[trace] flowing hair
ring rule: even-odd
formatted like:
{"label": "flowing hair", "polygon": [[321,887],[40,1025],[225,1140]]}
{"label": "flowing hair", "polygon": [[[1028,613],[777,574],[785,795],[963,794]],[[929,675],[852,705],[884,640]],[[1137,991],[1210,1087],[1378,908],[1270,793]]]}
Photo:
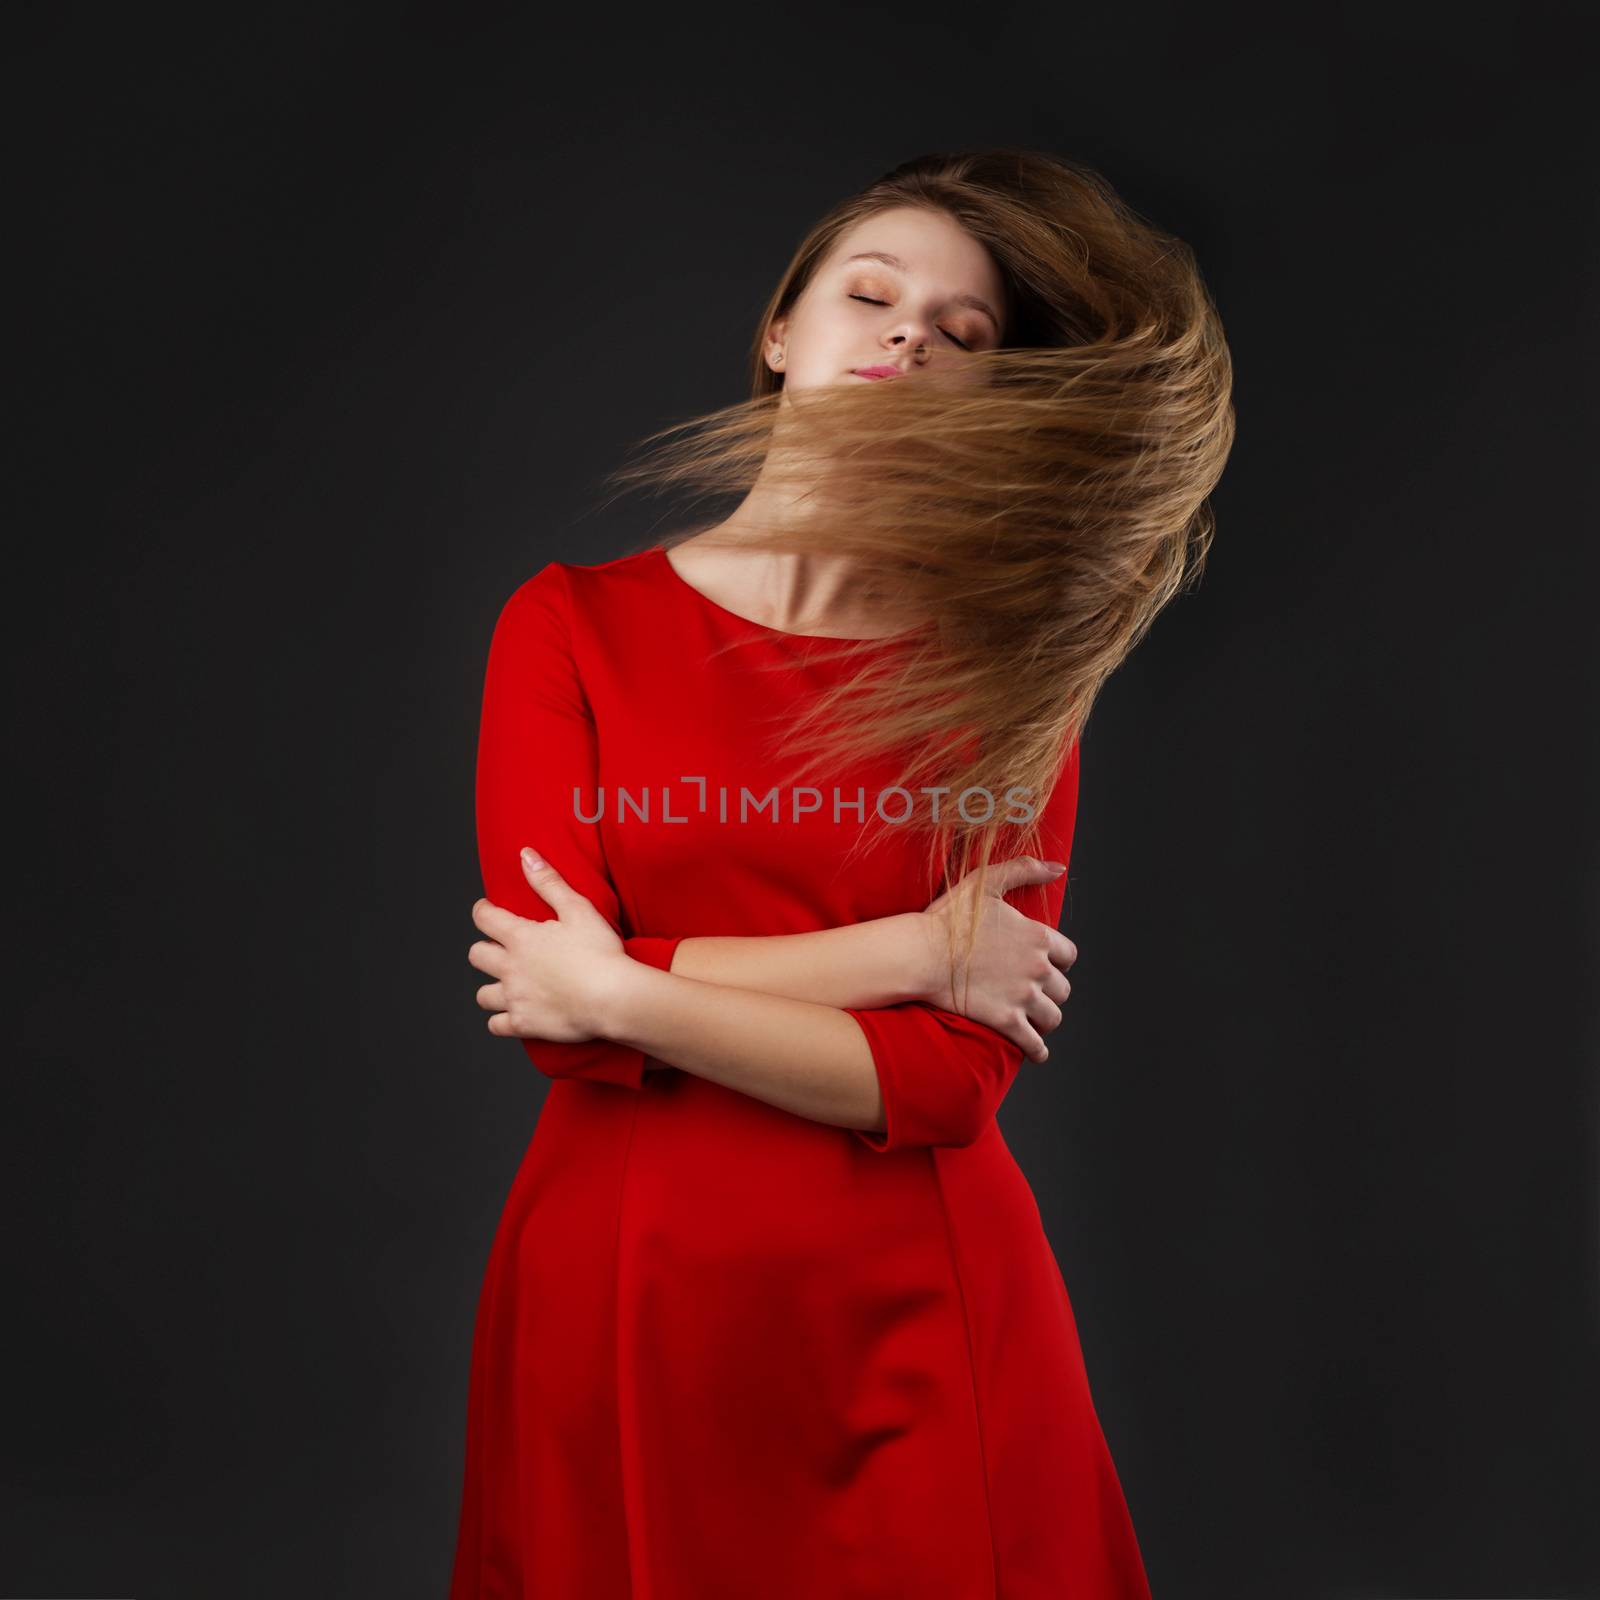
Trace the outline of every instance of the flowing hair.
{"label": "flowing hair", "polygon": [[[799,779],[875,756],[896,755],[904,788],[1030,794],[1027,823],[1006,820],[996,798],[983,818],[917,804],[906,824],[928,835],[928,894],[987,867],[1035,848],[1038,816],[1078,741],[1099,691],[1170,599],[1199,578],[1215,525],[1208,499],[1234,440],[1231,363],[1220,320],[1188,246],[1137,215],[1097,172],[1048,153],[992,148],[912,159],[833,208],[806,234],[758,322],[751,357],[751,398],[647,436],[654,456],[608,475],[616,486],[747,494],[757,476],[779,489],[783,510],[756,521],[741,512],[738,547],[810,551],[848,559],[864,601],[930,620],[894,641],[841,641],[831,654],[858,660],[857,669],[820,696],[798,721],[786,710],[783,737],[808,755]],[[772,321],[787,314],[843,232],[878,212],[908,205],[946,214],[989,250],[1005,285],[1002,344],[917,372],[914,381],[830,384],[788,395],[762,355]],[[978,896],[960,934],[966,963],[976,939]],[[715,528],[715,522],[649,542],[668,547]]]}

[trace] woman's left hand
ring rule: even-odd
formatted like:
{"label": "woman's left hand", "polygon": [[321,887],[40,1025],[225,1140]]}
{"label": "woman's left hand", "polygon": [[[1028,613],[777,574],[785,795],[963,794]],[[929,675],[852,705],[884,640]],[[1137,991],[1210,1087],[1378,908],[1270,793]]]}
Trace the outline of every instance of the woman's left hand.
{"label": "woman's left hand", "polygon": [[630,960],[615,929],[584,895],[572,888],[551,865],[525,849],[520,859],[528,882],[557,915],[547,920],[526,919],[484,898],[472,905],[473,922],[488,938],[469,947],[468,961],[496,980],[477,989],[478,1006],[490,1012],[488,1031],[498,1037],[537,1038],[553,1042],[583,1042],[602,1036],[597,1021],[619,964]]}

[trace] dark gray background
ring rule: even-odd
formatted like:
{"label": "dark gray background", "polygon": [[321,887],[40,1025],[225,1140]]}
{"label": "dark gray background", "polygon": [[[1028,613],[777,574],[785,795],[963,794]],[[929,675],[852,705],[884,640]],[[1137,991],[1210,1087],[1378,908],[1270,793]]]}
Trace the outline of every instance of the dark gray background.
{"label": "dark gray background", "polygon": [[8,94],[30,287],[10,304],[34,342],[12,446],[19,821],[11,829],[17,1039],[7,1056],[3,1595],[442,1595],[456,1529],[471,1318],[492,1231],[545,1087],[517,1047],[489,1038],[474,1000],[472,758],[488,634],[504,597],[548,560],[602,561],[672,521],[673,506],[634,499],[597,513],[601,478],[647,431],[741,397],[752,322],[804,229],[835,199],[923,150],[1011,142],[1084,158],[1200,253],[1237,358],[1239,429],[1207,581],[1165,615],[1090,720],[1066,926],[1083,951],[1052,1065],[1027,1069],[1002,1118],[1057,1249],[1157,1600],[1600,1594],[1595,757],[1592,160],[1577,107],[1586,60],[1568,26],[1536,10],[1350,4],[1270,17],[1247,7],[770,8],[509,22],[395,5],[365,19],[305,6],[160,17],[37,6],[14,16]]}

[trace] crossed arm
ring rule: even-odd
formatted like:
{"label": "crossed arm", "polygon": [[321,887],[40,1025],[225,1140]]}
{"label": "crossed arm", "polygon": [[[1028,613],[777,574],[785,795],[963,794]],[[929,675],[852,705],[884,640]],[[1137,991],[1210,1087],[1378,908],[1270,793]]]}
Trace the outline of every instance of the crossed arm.
{"label": "crossed arm", "polygon": [[[882,1135],[887,1114],[872,1052],[865,1034],[847,1007],[871,1012],[912,1000],[919,989],[916,961],[932,935],[913,914],[797,935],[673,939],[667,967],[632,960],[608,965],[590,960],[589,972],[602,974],[590,989],[587,1028],[614,1044],[641,1052],[644,1072],[664,1062],[810,1119]],[[546,881],[544,891],[560,916],[565,911],[564,890]],[[543,1041],[532,1041],[535,1061],[545,1054]]]}
{"label": "crossed arm", "polygon": [[937,986],[938,951],[929,921],[919,913],[906,913],[818,931],[766,936],[694,936],[675,941],[668,969],[676,976],[830,1006],[875,1008],[913,1000],[933,999]]}
{"label": "crossed arm", "polygon": [[[992,1119],[1022,1060],[1023,1048],[980,1022],[932,1003],[943,938],[922,912],[810,933],[741,938],[621,935],[620,905],[593,828],[572,815],[571,788],[594,783],[598,764],[595,731],[573,657],[566,573],[554,563],[526,582],[509,598],[495,626],[486,674],[477,768],[478,843],[486,895],[495,905],[537,922],[559,915],[522,872],[518,851],[531,843],[612,928],[628,961],[609,960],[592,1004],[593,1038],[569,1042],[523,1037],[530,1060],[549,1077],[582,1077],[638,1090],[651,1057],[814,1120],[847,1128],[874,1150],[971,1143]],[[1041,820],[1041,850],[1060,862],[1068,861],[1077,793],[1077,747],[1073,748]],[[1065,892],[1065,875],[1022,891],[1026,913],[1054,931]]]}

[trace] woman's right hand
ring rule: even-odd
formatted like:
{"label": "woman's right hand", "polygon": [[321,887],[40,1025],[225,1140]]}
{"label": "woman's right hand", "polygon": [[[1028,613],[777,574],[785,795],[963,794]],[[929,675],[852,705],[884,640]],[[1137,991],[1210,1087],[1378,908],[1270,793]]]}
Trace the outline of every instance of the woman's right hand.
{"label": "woman's right hand", "polygon": [[1077,946],[1063,934],[1008,904],[1000,897],[1017,887],[1050,882],[1064,869],[1029,855],[990,865],[978,912],[978,930],[970,960],[956,968],[953,985],[948,943],[952,920],[960,937],[978,886],[976,868],[935,900],[921,914],[929,918],[932,981],[921,998],[938,1007],[985,1024],[1020,1046],[1026,1058],[1040,1063],[1050,1058],[1042,1036],[1059,1026],[1071,985],[1065,973],[1077,959]]}

